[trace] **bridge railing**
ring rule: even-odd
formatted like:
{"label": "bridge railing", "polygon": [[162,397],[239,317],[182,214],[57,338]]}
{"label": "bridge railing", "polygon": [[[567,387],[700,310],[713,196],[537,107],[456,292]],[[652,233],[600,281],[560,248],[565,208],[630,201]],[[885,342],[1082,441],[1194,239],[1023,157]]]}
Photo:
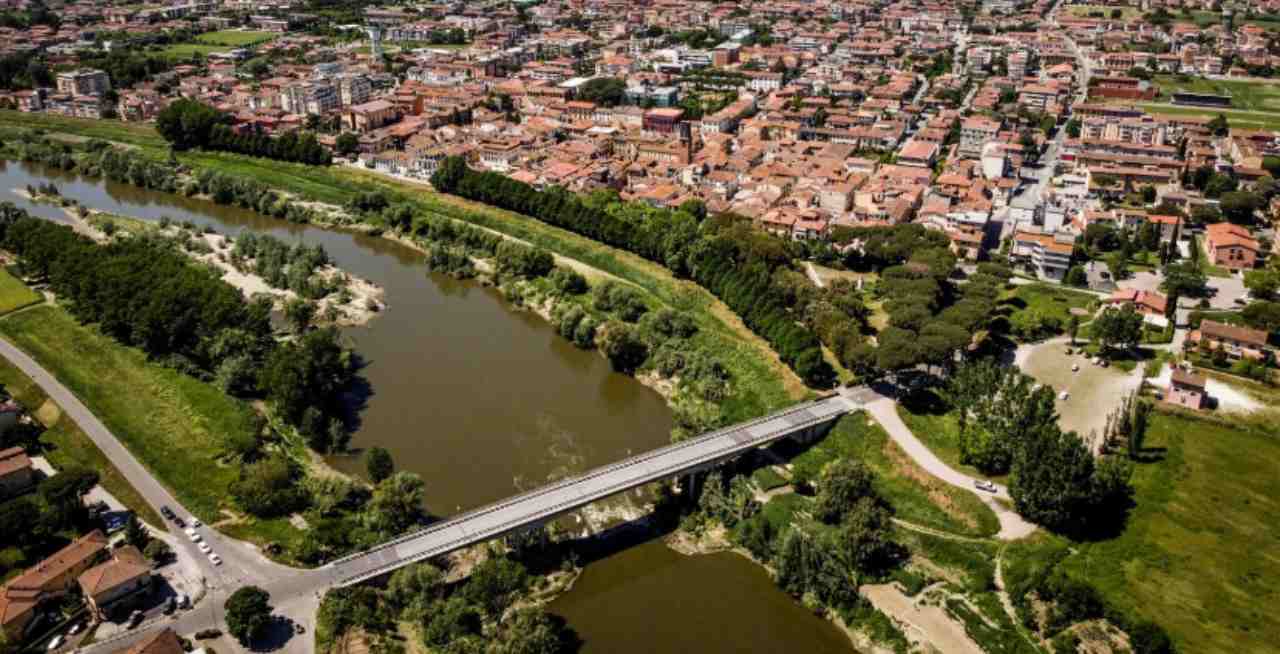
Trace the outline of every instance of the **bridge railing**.
{"label": "bridge railing", "polygon": [[[812,416],[806,420],[744,440],[732,440],[729,444],[672,467],[667,467],[619,482],[585,496],[578,496],[540,509],[535,512],[471,534],[463,539],[455,539],[408,558],[383,565],[342,580],[341,585],[347,585],[374,577],[407,563],[434,557],[473,543],[491,539],[525,526],[547,521],[587,504],[635,487],[708,465],[794,433],[827,422],[844,413],[848,407],[841,405],[840,410]],[[704,446],[717,439],[749,429],[754,426],[842,400],[829,397],[796,405],[773,414],[721,429],[699,437],[657,449],[588,471],[582,475],[564,479],[483,507],[472,510],[426,528],[385,542],[368,550],[336,560],[328,565],[336,567],[404,543],[425,538],[440,532],[521,503],[526,503],[579,484],[691,448]]]}

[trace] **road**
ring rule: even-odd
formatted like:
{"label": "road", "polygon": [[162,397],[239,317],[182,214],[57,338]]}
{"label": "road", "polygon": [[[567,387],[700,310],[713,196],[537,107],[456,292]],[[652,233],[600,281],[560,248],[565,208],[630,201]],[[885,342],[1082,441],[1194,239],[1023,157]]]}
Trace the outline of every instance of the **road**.
{"label": "road", "polygon": [[[261,585],[265,582],[293,577],[302,571],[272,562],[251,546],[223,535],[208,526],[198,529],[201,536],[223,559],[223,565],[215,566],[175,524],[167,522],[168,531],[184,555],[195,561],[204,577],[205,596],[199,607],[176,618],[167,618],[161,622],[199,622],[191,632],[210,624],[210,607],[217,605],[218,611],[226,596],[235,589],[250,583]],[[7,340],[0,338],[0,354],[29,376],[94,443],[154,509],[167,506],[189,521],[191,515],[164,486],[159,483],[104,424],[68,389],[41,366]]]}
{"label": "road", "polygon": [[900,448],[928,473],[953,486],[972,492],[978,493],[983,502],[991,508],[999,520],[1001,528],[996,537],[1003,540],[1016,540],[1035,532],[1036,526],[995,500],[1011,500],[1006,486],[996,484],[995,494],[977,491],[975,487],[976,478],[964,474],[950,467],[940,459],[907,427],[898,414],[896,401],[890,397],[878,394],[875,398],[865,403],[865,409],[886,431]]}

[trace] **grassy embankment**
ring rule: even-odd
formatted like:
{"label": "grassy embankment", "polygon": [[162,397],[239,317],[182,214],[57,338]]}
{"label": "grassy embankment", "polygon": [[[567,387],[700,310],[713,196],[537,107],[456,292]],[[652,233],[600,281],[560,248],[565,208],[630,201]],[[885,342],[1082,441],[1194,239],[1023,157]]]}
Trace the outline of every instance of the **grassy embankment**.
{"label": "grassy embankment", "polygon": [[1276,556],[1280,525],[1274,518],[1280,507],[1280,434],[1274,422],[1238,419],[1232,424],[1223,419],[1156,412],[1143,444],[1148,462],[1138,464],[1133,478],[1136,506],[1120,536],[1098,542],[1074,542],[1044,534],[1010,547],[1005,579],[1027,574],[1055,556],[1065,557],[1061,567],[1071,575],[1095,585],[1109,603],[1163,625],[1176,640],[1180,651],[1207,654],[1274,651],[1276,635],[1280,635],[1280,614],[1271,609],[1279,598],[1273,580],[1280,577],[1280,557]]}
{"label": "grassy embankment", "polygon": [[[246,403],[233,399],[214,386],[149,361],[141,351],[120,345],[91,327],[80,325],[60,307],[36,307],[0,320],[0,333],[27,353],[69,388],[190,511],[210,524],[228,516],[221,511],[232,507],[228,489],[238,476],[238,467],[221,461],[227,439],[234,436],[245,437],[253,428],[252,410]],[[274,541],[286,546],[298,534],[284,520],[266,521],[246,519],[235,526],[235,535],[261,544]],[[76,428],[66,439],[67,448],[55,450],[90,462],[103,457]],[[121,491],[121,499],[131,506],[143,503],[130,489]],[[121,478],[115,488],[105,486],[114,493],[126,484]]]}
{"label": "grassy embankment", "polygon": [[[1058,331],[1064,331],[1070,319],[1071,309],[1086,309],[1099,300],[1099,296],[1055,285],[1043,284],[1027,284],[1016,286],[1002,297],[997,310],[1012,321],[1017,314],[1024,312],[1035,312],[1043,317],[1056,319],[1063,328]],[[1085,322],[1089,318],[1081,317],[1081,323]]]}
{"label": "grassy embankment", "polygon": [[[148,523],[163,528],[163,523],[159,516],[71,418],[64,416],[61,408],[49,399],[46,393],[25,374],[6,360],[0,358],[0,386],[19,403],[28,409],[46,428],[40,437],[40,451],[32,453],[44,457],[57,469],[79,466],[95,470],[99,473],[101,486]],[[4,270],[0,268],[0,317],[39,303],[44,299]]]}
{"label": "grassy embankment", "polygon": [[954,412],[946,411],[944,403],[930,392],[921,392],[915,394],[910,401],[905,401],[896,405],[900,417],[906,425],[936,456],[950,467],[972,477],[991,480],[1000,483],[1005,483],[1007,475],[988,475],[981,472],[975,467],[961,463],[959,446],[960,428]]}
{"label": "grassy embankment", "polygon": [[[314,201],[341,204],[363,192],[381,189],[411,202],[423,213],[452,218],[528,242],[626,281],[643,290],[650,306],[670,306],[696,318],[700,328],[698,338],[720,357],[733,376],[733,389],[722,408],[727,419],[738,420],[761,415],[808,395],[809,391],[762,339],[752,333],[730,309],[704,289],[690,282],[676,279],[666,268],[637,256],[545,224],[526,216],[431,191],[426,185],[396,180],[359,169],[314,167],[223,153],[188,152],[177,155],[183,163],[267,181],[274,187]],[[159,159],[167,156],[168,146],[150,127],[5,111],[0,111],[0,119],[19,127],[36,128],[72,136],[99,138],[133,146]]]}

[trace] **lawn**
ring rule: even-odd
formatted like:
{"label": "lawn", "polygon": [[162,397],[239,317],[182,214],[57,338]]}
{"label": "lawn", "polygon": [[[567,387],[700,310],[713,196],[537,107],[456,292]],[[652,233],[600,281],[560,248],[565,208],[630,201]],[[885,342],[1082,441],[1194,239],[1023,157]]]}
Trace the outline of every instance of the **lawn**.
{"label": "lawn", "polygon": [[[77,395],[159,480],[195,515],[210,524],[220,518],[220,509],[232,508],[228,488],[238,475],[238,468],[219,460],[230,438],[253,438],[253,413],[248,405],[225,394],[217,387],[148,361],[142,351],[122,346],[91,327],[82,326],[62,309],[45,305],[0,320],[0,332],[34,358]],[[244,528],[244,536],[258,536],[251,527]]]}
{"label": "lawn", "polygon": [[877,474],[877,489],[894,508],[898,518],[924,526],[970,536],[989,536],[1000,530],[996,515],[972,493],[943,483],[922,470],[890,439],[885,431],[864,413],[860,412],[844,416],[823,440],[796,456],[792,461],[798,476],[815,475],[829,462],[841,458],[862,460]]}
{"label": "lawn", "polygon": [[940,398],[931,391],[923,391],[910,395],[897,405],[899,416],[916,437],[947,465],[970,476],[1003,483],[1006,475],[993,476],[984,474],[972,466],[960,463],[959,436],[959,425],[954,413],[948,410]]}
{"label": "lawn", "polygon": [[40,449],[30,454],[43,456],[57,469],[61,470],[73,466],[85,467],[97,471],[103,488],[150,525],[165,529],[161,518],[87,436],[74,421],[62,414],[61,409],[50,401],[44,391],[25,374],[5,359],[0,359],[0,384],[12,397],[35,415],[47,427],[39,439]]}
{"label": "lawn", "polygon": [[228,46],[216,45],[200,43],[178,43],[165,46],[161,51],[166,57],[172,60],[189,60],[195,54],[205,57],[212,53],[224,53],[234,48]]}
{"label": "lawn", "polygon": [[43,298],[37,293],[23,284],[6,270],[0,268],[0,315],[7,314],[19,309],[41,302]]}
{"label": "lawn", "polygon": [[236,47],[245,47],[274,39],[278,35],[274,32],[258,31],[222,30],[197,35],[195,39],[198,43]]}
{"label": "lawn", "polygon": [[1260,129],[1280,129],[1280,114],[1275,111],[1251,111],[1225,110],[1206,107],[1189,107],[1147,102],[1138,104],[1144,109],[1154,115],[1160,115],[1180,117],[1190,116],[1211,119],[1220,114],[1225,115],[1228,119],[1229,125],[1237,128]]}
{"label": "lawn", "polygon": [[1013,290],[1006,293],[999,303],[1001,308],[1007,308],[1010,321],[1018,314],[1028,311],[1038,312],[1042,317],[1056,319],[1061,327],[1060,331],[1064,330],[1070,318],[1070,308],[1086,309],[1099,299],[1096,295],[1070,289],[1062,286],[1046,284],[1017,285]]}
{"label": "lawn", "polygon": [[1280,631],[1280,613],[1273,609],[1280,596],[1273,581],[1280,577],[1280,556],[1276,555],[1280,534],[1280,522],[1274,518],[1280,507],[1280,434],[1274,422],[1253,421],[1247,425],[1226,424],[1215,419],[1156,412],[1144,442],[1145,453],[1154,461],[1137,465],[1133,480],[1137,504],[1120,536],[1095,543],[1071,543],[1056,537],[1044,537],[1011,547],[1010,555],[1020,559],[1019,568],[1040,565],[1054,555],[1066,557],[1062,564],[1067,573],[1093,583],[1110,603],[1164,626],[1177,641],[1179,651],[1212,654],[1273,651]]}
{"label": "lawn", "polygon": [[1269,112],[1280,111],[1280,82],[1271,83],[1233,80],[1220,80],[1194,77],[1188,78],[1171,75],[1158,75],[1151,80],[1160,88],[1160,100],[1168,101],[1174,92],[1180,91],[1232,96],[1231,108],[1240,110]]}

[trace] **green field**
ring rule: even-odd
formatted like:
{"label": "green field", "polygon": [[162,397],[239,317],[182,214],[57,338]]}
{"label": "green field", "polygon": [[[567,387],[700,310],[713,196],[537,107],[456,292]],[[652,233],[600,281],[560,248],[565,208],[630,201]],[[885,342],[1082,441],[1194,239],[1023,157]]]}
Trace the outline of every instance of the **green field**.
{"label": "green field", "polygon": [[0,315],[7,314],[21,308],[41,302],[43,298],[37,293],[26,286],[4,269],[0,269]]}
{"label": "green field", "polygon": [[223,30],[200,34],[194,38],[198,43],[235,47],[245,47],[274,39],[278,35],[274,32],[258,31]]}
{"label": "green field", "polygon": [[925,473],[890,439],[885,431],[865,414],[860,412],[843,417],[825,438],[813,447],[795,457],[793,464],[798,472],[807,468],[812,476],[829,462],[840,458],[857,459],[867,464],[877,475],[877,489],[894,508],[898,518],[927,527],[969,536],[989,536],[999,531],[999,523],[994,513],[971,492],[948,485]]}
{"label": "green field", "polygon": [[228,46],[213,45],[196,43],[180,43],[165,46],[162,50],[163,55],[169,59],[177,61],[188,60],[195,54],[205,57],[213,53],[222,53],[233,49]]}
{"label": "green field", "polygon": [[1280,129],[1280,112],[1226,110],[1203,107],[1189,107],[1158,103],[1137,103],[1145,110],[1154,115],[1163,115],[1181,117],[1199,117],[1207,119],[1211,119],[1221,114],[1227,117],[1230,126],[1238,128],[1255,129]]}
{"label": "green field", "polygon": [[1280,631],[1280,612],[1273,610],[1280,595],[1274,581],[1280,577],[1280,458],[1280,431],[1274,422],[1250,421],[1232,426],[1214,419],[1156,412],[1144,442],[1145,454],[1154,461],[1137,465],[1133,480],[1137,504],[1120,536],[1095,543],[1074,543],[1046,535],[1010,547],[1009,557],[1021,560],[1013,569],[1032,567],[1052,556],[1065,556],[1062,566],[1070,575],[1093,583],[1110,603],[1164,626],[1178,642],[1178,651],[1202,654],[1235,654],[1241,652],[1274,652]]}
{"label": "green field", "polygon": [[[1237,14],[1233,22],[1237,26],[1244,24],[1257,25],[1268,31],[1280,30],[1280,18],[1272,17],[1242,18],[1243,14]],[[1191,18],[1199,27],[1208,27],[1221,24],[1222,18],[1221,13],[1206,11],[1194,11]],[[1175,21],[1184,22],[1182,13],[1178,12]]]}
{"label": "green field", "polygon": [[63,415],[59,407],[48,401],[47,394],[24,373],[4,359],[0,358],[0,386],[41,421],[47,428],[39,439],[42,450],[34,453],[45,457],[57,469],[79,466],[95,470],[99,474],[101,486],[151,525],[164,529],[163,522],[160,517],[87,436],[74,421]]}
{"label": "green field", "polygon": [[1160,88],[1159,100],[1169,102],[1174,92],[1189,92],[1222,95],[1230,95],[1232,99],[1231,109],[1264,112],[1280,112],[1280,80],[1272,83],[1259,82],[1218,80],[1202,78],[1181,78],[1170,75],[1157,75],[1151,81]]}
{"label": "green field", "polygon": [[[228,488],[238,475],[238,466],[221,461],[228,438],[253,438],[252,412],[248,405],[225,394],[217,387],[148,361],[141,351],[119,345],[93,328],[80,325],[64,310],[46,305],[0,319],[0,333],[39,362],[74,393],[189,510],[209,524],[221,519],[220,510],[232,508]],[[271,539],[255,532],[252,520],[240,533],[261,543]]]}

